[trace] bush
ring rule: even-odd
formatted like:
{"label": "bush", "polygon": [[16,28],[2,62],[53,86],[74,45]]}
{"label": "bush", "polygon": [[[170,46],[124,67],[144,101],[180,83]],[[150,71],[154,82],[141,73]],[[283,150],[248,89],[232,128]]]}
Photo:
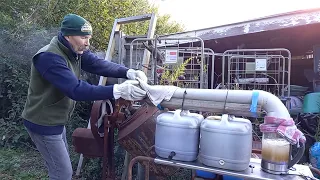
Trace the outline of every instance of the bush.
{"label": "bush", "polygon": [[19,142],[23,143],[27,141],[28,138],[27,133],[23,128],[22,122],[20,116],[24,106],[25,100],[27,94],[28,82],[28,73],[25,68],[19,64],[16,64],[11,61],[11,62],[7,59],[1,58],[0,64],[2,75],[0,78],[0,85],[1,83],[0,94],[0,137],[2,137],[1,142],[3,146],[15,146],[19,144]]}
{"label": "bush", "polygon": [[0,44],[3,44],[0,50],[0,71],[2,75],[0,78],[0,130],[1,144],[8,147],[15,146],[20,146],[26,143],[30,143],[31,142],[26,131],[25,131],[21,117],[21,114],[23,110],[26,98],[29,81],[30,67],[30,63],[32,56],[36,53],[38,49],[49,42],[51,38],[49,38],[53,33],[53,29],[52,32],[36,29],[28,33],[15,36],[10,31],[4,30],[0,30]]}

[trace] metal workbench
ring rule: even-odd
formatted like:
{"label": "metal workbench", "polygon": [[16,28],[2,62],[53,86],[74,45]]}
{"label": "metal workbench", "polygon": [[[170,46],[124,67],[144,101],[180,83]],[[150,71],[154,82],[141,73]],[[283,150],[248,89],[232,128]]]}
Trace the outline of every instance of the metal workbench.
{"label": "metal workbench", "polygon": [[297,164],[293,166],[292,170],[289,171],[288,174],[280,175],[276,175],[265,172],[262,170],[260,165],[261,163],[261,159],[251,158],[250,162],[250,166],[245,170],[240,172],[221,169],[219,168],[214,168],[206,166],[197,161],[195,162],[186,162],[163,159],[158,157],[154,159],[154,163],[159,164],[184,168],[197,170],[201,170],[218,174],[224,175],[228,175],[241,178],[248,180],[250,179],[259,180],[298,180],[307,179],[311,180],[316,179],[313,175],[309,167],[305,165],[303,165]]}

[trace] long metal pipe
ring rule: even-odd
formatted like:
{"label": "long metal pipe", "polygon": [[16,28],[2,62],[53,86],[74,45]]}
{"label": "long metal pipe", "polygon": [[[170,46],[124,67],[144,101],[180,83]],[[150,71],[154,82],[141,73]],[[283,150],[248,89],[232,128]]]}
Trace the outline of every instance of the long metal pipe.
{"label": "long metal pipe", "polygon": [[[272,116],[280,118],[290,118],[290,115],[286,107],[278,97],[268,92],[260,90],[237,90],[215,89],[204,89],[178,88],[173,95],[171,99],[179,99],[183,100],[184,96],[184,101],[193,100],[202,100],[208,103],[213,102],[225,102],[225,104],[232,103],[236,103],[246,105],[252,105],[253,92],[256,92],[257,96],[257,105],[260,105],[262,110],[266,110],[267,116]],[[168,107],[172,108],[173,107],[177,109],[181,108],[182,104],[175,103],[174,105],[172,100],[168,100],[170,101],[160,103],[161,106],[165,108]],[[200,108],[201,104],[196,104],[193,106],[200,106],[196,108]],[[233,115],[238,115],[237,112],[234,112]],[[247,109],[242,109],[245,111]],[[166,88],[165,86],[162,88]]]}

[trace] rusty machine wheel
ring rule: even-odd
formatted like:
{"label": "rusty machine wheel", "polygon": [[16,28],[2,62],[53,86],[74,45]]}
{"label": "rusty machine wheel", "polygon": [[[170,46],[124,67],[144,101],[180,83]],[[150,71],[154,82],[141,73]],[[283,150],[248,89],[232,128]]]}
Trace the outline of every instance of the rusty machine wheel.
{"label": "rusty machine wheel", "polygon": [[125,118],[124,114],[120,112],[122,107],[126,106],[130,106],[131,102],[126,101],[122,99],[116,101],[114,107],[110,100],[104,101],[97,101],[93,104],[90,117],[90,123],[92,135],[99,145],[102,150],[103,148],[103,166],[102,179],[115,179],[115,174],[114,151],[114,131]]}

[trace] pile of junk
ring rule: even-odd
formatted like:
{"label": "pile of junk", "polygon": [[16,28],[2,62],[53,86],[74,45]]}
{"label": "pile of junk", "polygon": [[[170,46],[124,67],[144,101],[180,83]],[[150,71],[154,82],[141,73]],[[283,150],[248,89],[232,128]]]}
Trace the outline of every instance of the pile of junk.
{"label": "pile of junk", "polygon": [[310,164],[314,167],[320,169],[320,135],[320,103],[320,93],[315,87],[313,91],[309,91],[307,87],[295,85],[291,85],[290,97],[290,104],[288,108],[289,112],[294,119],[295,123],[296,123],[298,128],[303,132],[306,138],[305,149],[306,149],[304,154],[299,161],[299,163]]}

